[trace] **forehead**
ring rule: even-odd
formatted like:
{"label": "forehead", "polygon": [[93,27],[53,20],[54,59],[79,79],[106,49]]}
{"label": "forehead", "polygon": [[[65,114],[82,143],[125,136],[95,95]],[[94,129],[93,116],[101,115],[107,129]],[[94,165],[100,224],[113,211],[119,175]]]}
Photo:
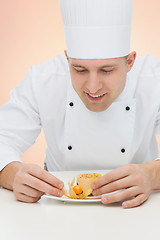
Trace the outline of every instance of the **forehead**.
{"label": "forehead", "polygon": [[83,67],[81,68],[93,67],[97,68],[118,66],[120,64],[121,64],[123,58],[118,58],[102,59],[82,59],[70,58],[70,64],[76,67]]}

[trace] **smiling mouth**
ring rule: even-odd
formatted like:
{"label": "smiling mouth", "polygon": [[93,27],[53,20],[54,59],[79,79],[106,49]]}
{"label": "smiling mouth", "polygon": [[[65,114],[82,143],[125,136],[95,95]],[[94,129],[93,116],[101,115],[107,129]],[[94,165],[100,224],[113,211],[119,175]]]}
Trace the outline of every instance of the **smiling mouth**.
{"label": "smiling mouth", "polygon": [[88,93],[89,95],[90,96],[94,98],[102,97],[104,94],[98,95],[93,95]]}
{"label": "smiling mouth", "polygon": [[89,99],[93,101],[98,101],[102,99],[106,94],[96,95],[91,95],[93,94],[86,93]]}

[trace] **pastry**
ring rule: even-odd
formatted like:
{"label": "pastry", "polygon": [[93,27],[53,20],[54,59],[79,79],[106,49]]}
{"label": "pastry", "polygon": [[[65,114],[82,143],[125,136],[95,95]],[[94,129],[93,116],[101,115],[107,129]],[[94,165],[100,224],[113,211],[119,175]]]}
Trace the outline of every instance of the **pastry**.
{"label": "pastry", "polygon": [[78,174],[76,177],[77,181],[77,185],[74,185],[75,179],[75,178],[73,179],[71,183],[68,183],[69,187],[69,193],[67,192],[65,188],[63,188],[63,191],[64,195],[70,198],[78,199],[83,199],[90,195],[92,192],[91,183],[102,176],[101,174],[95,173],[81,173],[83,174]]}

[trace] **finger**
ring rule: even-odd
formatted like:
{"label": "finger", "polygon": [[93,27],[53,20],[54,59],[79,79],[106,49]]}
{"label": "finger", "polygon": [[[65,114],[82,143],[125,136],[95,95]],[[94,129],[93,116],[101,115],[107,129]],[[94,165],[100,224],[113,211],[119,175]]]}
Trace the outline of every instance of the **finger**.
{"label": "finger", "polygon": [[123,208],[130,208],[135,207],[140,205],[146,201],[148,199],[149,195],[143,194],[139,194],[139,195],[134,198],[134,199],[123,202],[122,205]]}
{"label": "finger", "polygon": [[31,197],[36,198],[42,197],[41,196],[45,193],[40,191],[39,191],[33,188],[26,185],[21,185],[19,192]]}
{"label": "finger", "polygon": [[29,203],[34,203],[40,200],[41,197],[36,197],[38,198],[31,197],[24,194],[17,194],[19,195],[15,195],[15,196],[18,201]]}
{"label": "finger", "polygon": [[119,180],[112,182],[97,189],[92,192],[93,196],[94,194],[95,196],[104,194],[112,192],[123,189],[131,187],[135,185],[134,183],[133,185],[133,179],[129,176],[127,177],[125,177]]}
{"label": "finger", "polygon": [[130,175],[130,173],[134,170],[136,166],[133,164],[128,164],[130,165],[126,165],[122,167],[115,169],[99,178],[100,179],[96,179],[91,185],[93,189],[96,189],[102,186],[117,180],[125,177]]}
{"label": "finger", "polygon": [[31,165],[31,167],[29,167],[28,172],[30,175],[35,176],[35,177],[40,179],[49,184],[52,186],[53,186],[61,190],[64,186],[64,183],[53,175],[47,171],[36,165],[35,165],[34,169]]}
{"label": "finger", "polygon": [[139,189],[137,186],[135,186],[124,190],[118,191],[120,192],[115,193],[105,196],[102,197],[102,203],[106,204],[111,203],[122,201],[136,196],[139,194],[140,194]]}
{"label": "finger", "polygon": [[56,196],[60,197],[63,196],[63,192],[60,190],[43,181],[42,181],[39,179],[35,177],[28,174],[25,174],[24,177],[23,181],[25,182],[25,186],[26,185],[42,192],[50,194]]}

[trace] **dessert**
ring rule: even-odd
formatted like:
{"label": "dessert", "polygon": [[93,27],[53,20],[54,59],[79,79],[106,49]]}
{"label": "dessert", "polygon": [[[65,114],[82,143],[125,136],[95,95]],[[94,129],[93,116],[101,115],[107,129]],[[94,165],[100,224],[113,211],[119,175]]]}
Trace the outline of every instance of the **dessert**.
{"label": "dessert", "polygon": [[64,195],[70,198],[79,199],[83,199],[90,195],[92,192],[91,183],[102,176],[101,174],[95,173],[81,173],[83,174],[79,174],[76,176],[77,180],[77,185],[74,185],[75,180],[75,176],[71,183],[68,182],[69,188],[69,193],[65,188],[64,186],[63,191]]}

